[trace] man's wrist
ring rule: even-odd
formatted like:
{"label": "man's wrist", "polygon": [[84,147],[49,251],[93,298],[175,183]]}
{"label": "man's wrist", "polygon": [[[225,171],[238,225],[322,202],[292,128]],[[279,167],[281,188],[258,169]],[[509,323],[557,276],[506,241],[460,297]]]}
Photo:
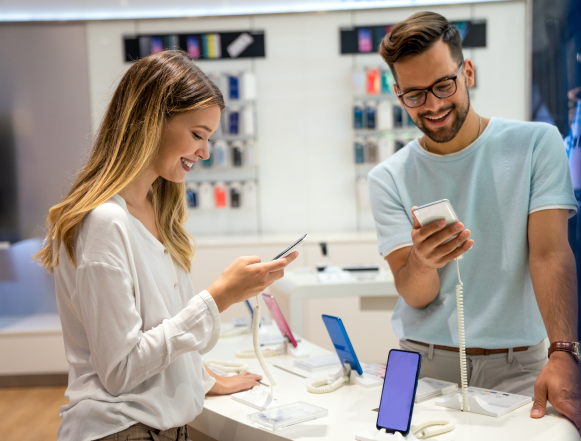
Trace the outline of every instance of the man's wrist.
{"label": "man's wrist", "polygon": [[410,254],[409,260],[410,270],[418,272],[422,274],[427,274],[433,272],[435,269],[427,266],[421,261],[416,253],[415,248],[413,245]]}
{"label": "man's wrist", "polygon": [[553,352],[552,352],[549,358],[549,362],[553,361],[555,363],[571,363],[576,366],[580,366],[577,362],[573,354],[569,352],[565,351],[555,351]]}

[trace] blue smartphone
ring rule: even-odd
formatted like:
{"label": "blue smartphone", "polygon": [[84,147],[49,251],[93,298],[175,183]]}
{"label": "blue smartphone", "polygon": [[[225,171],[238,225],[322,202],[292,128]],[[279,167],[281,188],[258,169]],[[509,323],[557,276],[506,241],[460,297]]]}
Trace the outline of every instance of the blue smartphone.
{"label": "blue smartphone", "polygon": [[377,430],[385,429],[387,433],[391,433],[400,432],[404,437],[409,433],[418,381],[421,365],[421,354],[417,352],[392,349],[389,353],[376,426]]}
{"label": "blue smartphone", "polygon": [[345,362],[349,362],[353,370],[357,371],[359,375],[363,375],[363,371],[354,350],[342,321],[339,317],[337,317],[326,315],[322,315],[323,320],[338,356],[341,363],[345,368]]}

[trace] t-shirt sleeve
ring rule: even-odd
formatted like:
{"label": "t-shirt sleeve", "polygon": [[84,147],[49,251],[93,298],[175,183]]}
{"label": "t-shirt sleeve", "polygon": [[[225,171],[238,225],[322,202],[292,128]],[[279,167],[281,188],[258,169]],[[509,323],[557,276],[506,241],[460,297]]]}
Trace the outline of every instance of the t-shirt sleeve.
{"label": "t-shirt sleeve", "polygon": [[550,127],[533,148],[530,198],[529,205],[529,214],[543,207],[559,206],[568,208],[570,218],[577,212],[577,202],[574,193],[567,155],[563,141],[556,127]]}
{"label": "t-shirt sleeve", "polygon": [[368,184],[371,207],[375,222],[379,246],[379,253],[384,257],[399,248],[412,245],[411,233],[413,224],[407,211],[401,200],[394,182],[389,173],[385,172],[382,177],[378,177],[373,174],[368,175]]}

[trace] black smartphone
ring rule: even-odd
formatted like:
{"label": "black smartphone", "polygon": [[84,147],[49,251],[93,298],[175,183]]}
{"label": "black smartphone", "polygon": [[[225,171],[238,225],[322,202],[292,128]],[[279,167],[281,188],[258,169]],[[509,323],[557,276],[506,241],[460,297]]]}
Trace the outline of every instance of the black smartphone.
{"label": "black smartphone", "polygon": [[300,238],[293,244],[275,257],[271,260],[277,260],[277,259],[285,257],[302,245],[305,240],[307,239],[308,235],[309,234],[306,234]]}
{"label": "black smartphone", "polygon": [[393,349],[389,352],[376,427],[378,430],[385,429],[387,433],[391,433],[400,432],[404,437],[409,433],[418,381],[421,365],[421,354],[417,352]]}

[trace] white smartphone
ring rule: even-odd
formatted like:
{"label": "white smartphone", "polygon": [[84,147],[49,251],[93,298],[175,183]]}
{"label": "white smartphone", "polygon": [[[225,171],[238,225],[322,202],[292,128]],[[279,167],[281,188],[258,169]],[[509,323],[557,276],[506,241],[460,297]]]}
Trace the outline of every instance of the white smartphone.
{"label": "white smartphone", "polygon": [[275,257],[271,260],[276,260],[287,256],[292,252],[299,248],[304,242],[308,237],[308,234],[306,234],[300,238],[293,244]]}
{"label": "white smartphone", "polygon": [[[459,222],[459,219],[451,204],[447,198],[417,207],[413,211],[414,215],[422,227],[427,225],[435,221],[444,219],[446,222],[446,227],[454,223]],[[459,232],[448,239],[443,243],[446,243],[458,236]]]}

